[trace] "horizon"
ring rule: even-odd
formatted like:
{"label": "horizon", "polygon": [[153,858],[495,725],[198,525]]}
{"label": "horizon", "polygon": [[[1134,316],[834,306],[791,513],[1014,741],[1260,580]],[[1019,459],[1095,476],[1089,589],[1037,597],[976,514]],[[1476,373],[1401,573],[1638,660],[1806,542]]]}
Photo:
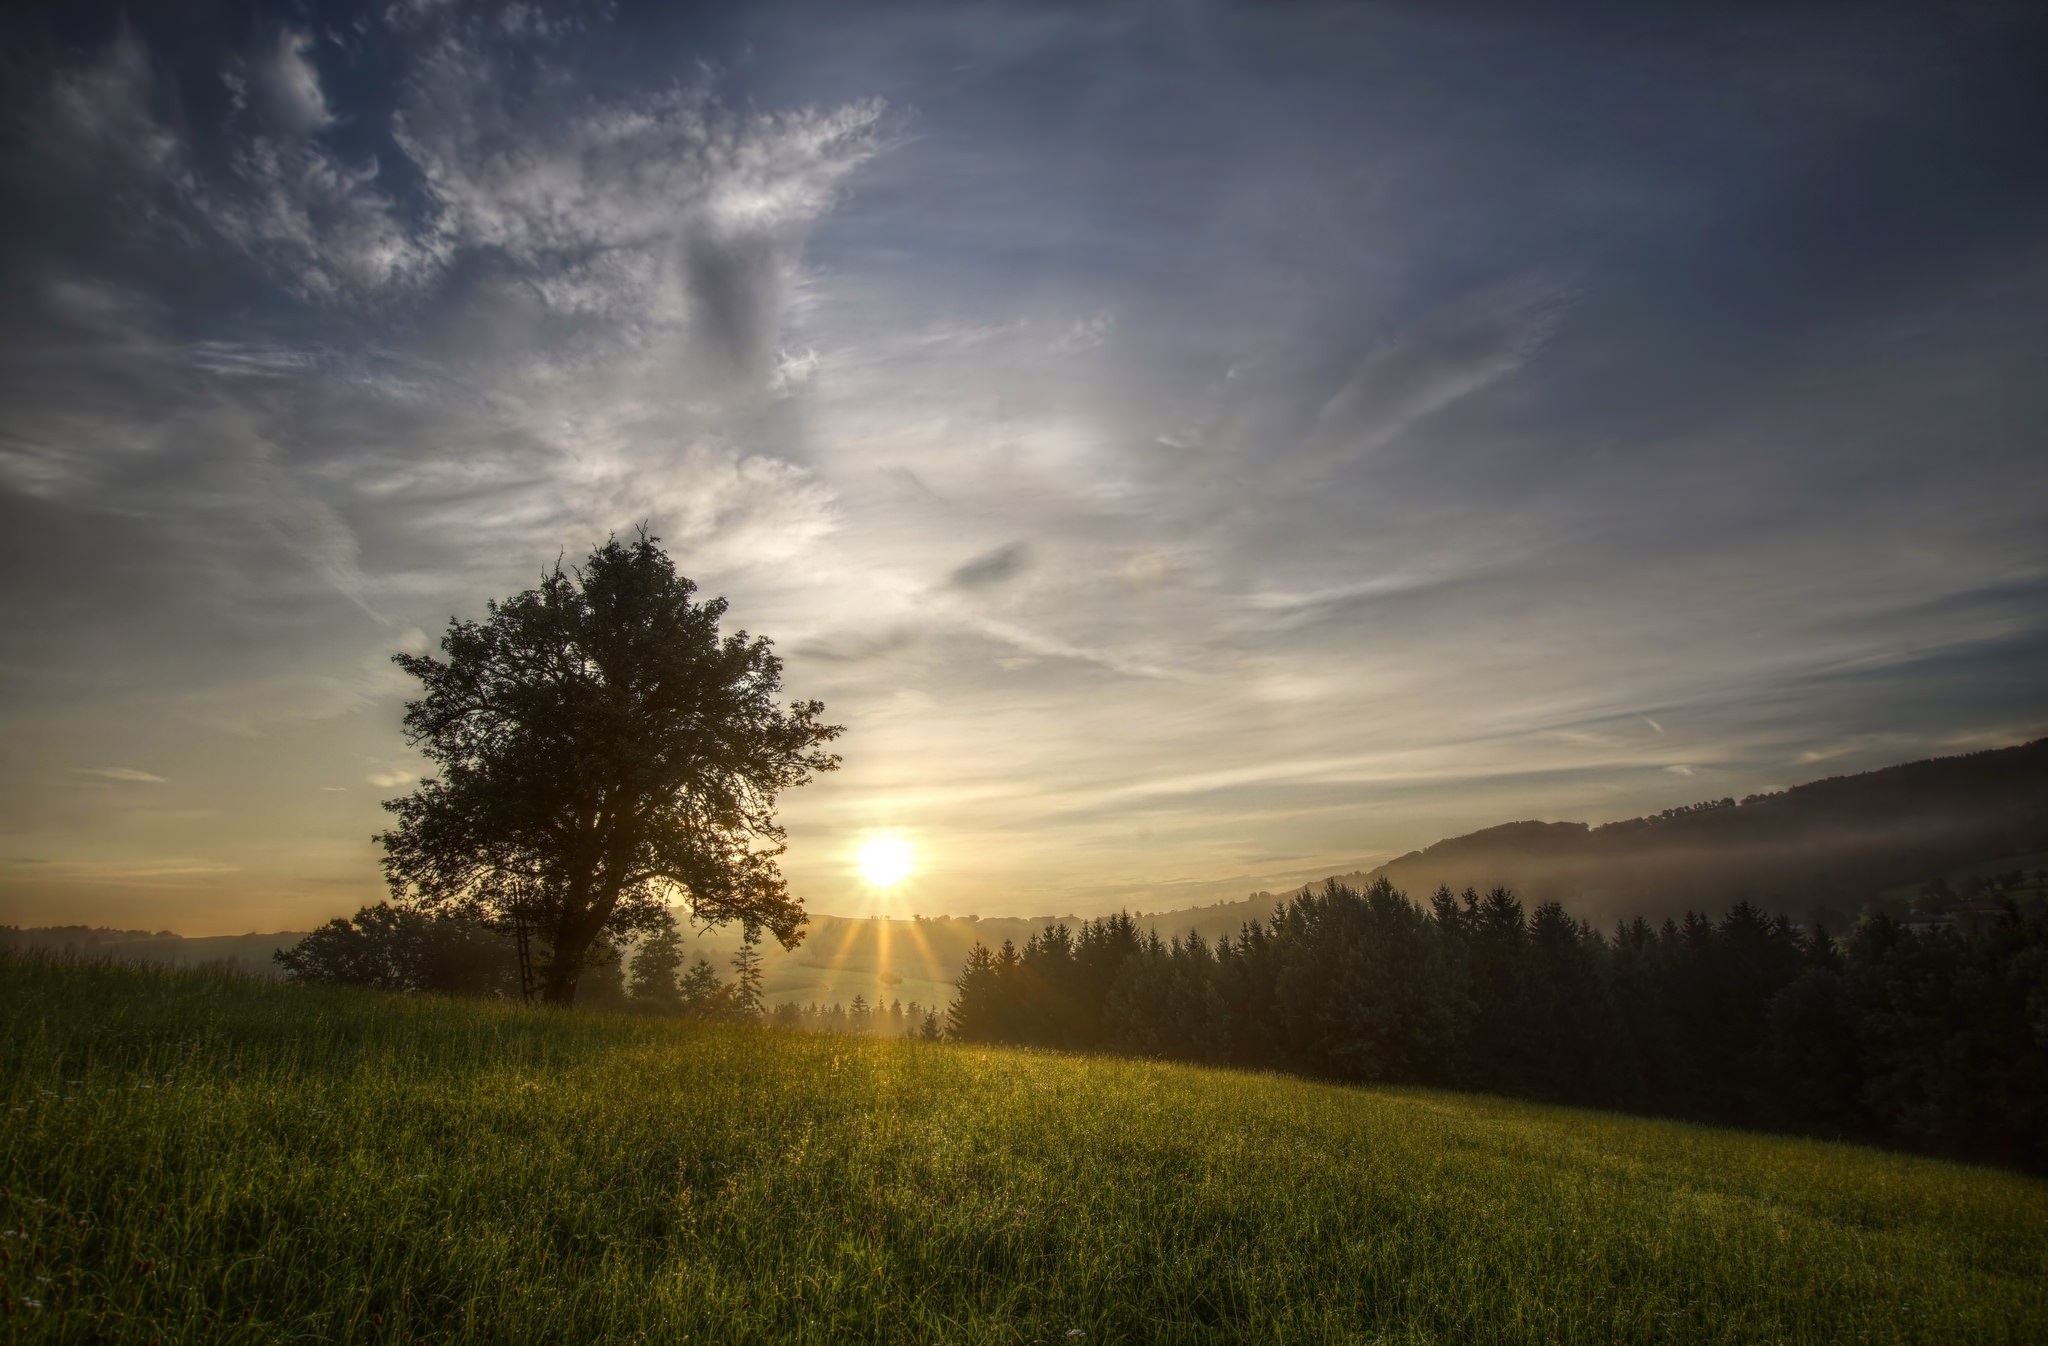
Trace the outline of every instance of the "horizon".
{"label": "horizon", "polygon": [[[1207,900],[1193,898],[1178,905],[1135,909],[1125,906],[1093,911],[1046,909],[1038,912],[882,911],[874,904],[858,911],[833,911],[812,907],[807,917],[846,922],[868,921],[1005,922],[1030,926],[1083,922],[1119,913],[1145,922],[1173,916],[1199,917],[1202,913],[1295,896],[1329,882],[1363,880],[1405,860],[1421,859],[1435,846],[1523,826],[1571,826],[1597,832],[1611,823],[1641,821],[1656,815],[1633,815],[1599,822],[1574,819],[1509,818],[1384,857],[1378,865],[1339,872],[1318,869],[1296,883],[1242,890]],[[248,937],[305,932],[292,930],[233,929],[188,931],[163,928],[121,927],[82,921],[50,922],[39,926],[0,920],[0,927],[27,930],[78,929],[195,939]],[[1947,757],[1893,764],[1866,772],[1821,776],[1767,793],[1765,799],[1790,790],[1884,772],[1889,769],[2035,747],[2048,742],[2044,739],[1975,750]],[[687,908],[678,907],[686,937],[692,944],[717,943],[738,938],[737,928],[714,925],[700,927],[688,918]],[[1600,901],[1590,911],[1583,905],[1566,904],[1568,914],[1590,921],[1590,928],[1600,929]],[[1734,803],[1745,806],[1756,800],[1723,796],[1721,800],[1691,801],[1697,804]],[[1617,919],[1644,914],[1640,904],[1630,904],[1631,910],[1605,913]],[[1396,881],[1396,891],[1418,903],[1422,894]],[[1205,887],[1227,886],[1227,879]]]}
{"label": "horizon", "polygon": [[636,4],[539,10],[511,5],[10,14],[0,368],[0,522],[15,580],[0,595],[0,923],[233,933],[308,929],[386,895],[372,834],[428,768],[400,736],[411,683],[389,660],[644,522],[735,629],[774,640],[788,697],[822,699],[845,767],[781,798],[789,886],[817,916],[1161,914],[1297,888],[1513,819],[1609,822],[2048,734],[2048,385],[2033,376],[2048,346],[2048,90],[2034,77],[2047,23],[2022,7],[1873,15],[1810,7],[1633,21],[1579,10],[1532,17],[1393,4],[1297,11],[770,5],[683,17]]}

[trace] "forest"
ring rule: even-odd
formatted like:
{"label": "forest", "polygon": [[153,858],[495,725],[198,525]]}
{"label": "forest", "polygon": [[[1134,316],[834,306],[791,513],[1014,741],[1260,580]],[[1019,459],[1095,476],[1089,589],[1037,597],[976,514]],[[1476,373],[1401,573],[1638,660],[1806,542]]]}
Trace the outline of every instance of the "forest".
{"label": "forest", "polygon": [[1384,879],[1357,888],[1335,881],[1285,900],[1268,920],[1246,923],[1235,938],[1161,937],[1127,915],[1046,927],[1022,946],[976,947],[961,974],[946,1028],[958,1040],[1096,1051],[1291,1073],[1340,1081],[1426,1085],[1841,1138],[2034,1168],[2048,1168],[2048,917],[2012,905],[1978,922],[1916,929],[1877,913],[1841,938],[1740,903],[1717,920],[1696,913],[1654,924],[1637,917],[1604,934],[1550,902],[1529,908],[1507,889],[1439,891],[1419,905]]}

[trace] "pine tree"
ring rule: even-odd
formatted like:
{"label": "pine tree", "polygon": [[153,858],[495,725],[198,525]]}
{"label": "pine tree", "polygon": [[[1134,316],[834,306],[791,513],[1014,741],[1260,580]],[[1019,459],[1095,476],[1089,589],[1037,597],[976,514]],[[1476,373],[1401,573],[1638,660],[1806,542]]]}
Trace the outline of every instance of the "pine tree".
{"label": "pine tree", "polygon": [[693,1017],[718,1017],[727,999],[727,989],[708,960],[700,954],[689,969],[679,980],[677,994],[678,1012]]}
{"label": "pine tree", "polygon": [[996,958],[985,945],[977,942],[970,951],[965,965],[956,983],[956,998],[946,1012],[948,1035],[962,1041],[999,1041],[1000,995]]}
{"label": "pine tree", "polygon": [[756,947],[759,935],[758,929],[749,929],[740,948],[731,961],[735,977],[728,990],[729,1011],[734,1017],[746,1020],[758,1020],[763,1013],[761,955]]}
{"label": "pine tree", "polygon": [[683,1008],[678,976],[683,962],[683,950],[680,932],[672,918],[666,925],[659,927],[645,940],[633,959],[628,984],[628,999],[635,1007],[648,1012],[670,1015],[680,1013]]}

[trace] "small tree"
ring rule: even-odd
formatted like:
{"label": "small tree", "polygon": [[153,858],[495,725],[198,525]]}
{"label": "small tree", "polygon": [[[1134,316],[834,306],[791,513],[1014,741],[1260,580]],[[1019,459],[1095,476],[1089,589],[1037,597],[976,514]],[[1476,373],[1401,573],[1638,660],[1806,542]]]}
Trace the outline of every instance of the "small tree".
{"label": "small tree", "polygon": [[694,602],[695,589],[644,530],[630,544],[611,538],[572,573],[557,563],[536,588],[489,605],[484,622],[452,620],[441,642],[442,656],[399,654],[393,658],[425,686],[403,717],[408,739],[442,768],[410,795],[386,803],[398,824],[380,836],[393,897],[424,910],[471,912],[539,939],[546,953],[539,989],[548,1003],[570,1005],[594,942],[656,928],[675,899],[710,926],[737,919],[793,948],[806,916],[775,865],[785,837],[772,814],[777,794],[839,764],[822,746],[840,734],[813,700],[779,705],[781,665],[766,640],[718,633],[726,601]]}
{"label": "small tree", "polygon": [[727,997],[727,989],[710,963],[700,954],[689,969],[680,979],[678,1001],[680,1012],[693,1017],[716,1017],[721,1013]]}
{"label": "small tree", "polygon": [[683,948],[679,929],[672,918],[644,940],[633,958],[628,985],[628,996],[634,1006],[654,1013],[677,1014],[682,1008],[678,977],[683,961]]}
{"label": "small tree", "polygon": [[761,957],[756,946],[759,931],[749,927],[742,945],[732,958],[734,978],[727,990],[728,1003],[732,1016],[744,1020],[759,1020],[763,1011]]}

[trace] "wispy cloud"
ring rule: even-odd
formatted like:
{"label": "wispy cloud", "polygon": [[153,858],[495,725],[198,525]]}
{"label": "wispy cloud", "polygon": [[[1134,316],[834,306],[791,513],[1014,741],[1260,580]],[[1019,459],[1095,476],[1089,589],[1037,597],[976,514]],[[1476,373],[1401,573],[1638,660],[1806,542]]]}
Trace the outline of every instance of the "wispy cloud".
{"label": "wispy cloud", "polygon": [[1321,408],[1306,450],[1319,459],[1368,454],[1391,441],[1421,420],[1519,370],[1555,331],[1569,295],[1554,283],[1531,279],[1484,290],[1446,305],[1368,352],[1345,383]]}
{"label": "wispy cloud", "polygon": [[161,784],[166,782],[166,777],[136,768],[118,766],[91,768],[74,767],[69,770],[74,774],[109,781],[127,783]]}

